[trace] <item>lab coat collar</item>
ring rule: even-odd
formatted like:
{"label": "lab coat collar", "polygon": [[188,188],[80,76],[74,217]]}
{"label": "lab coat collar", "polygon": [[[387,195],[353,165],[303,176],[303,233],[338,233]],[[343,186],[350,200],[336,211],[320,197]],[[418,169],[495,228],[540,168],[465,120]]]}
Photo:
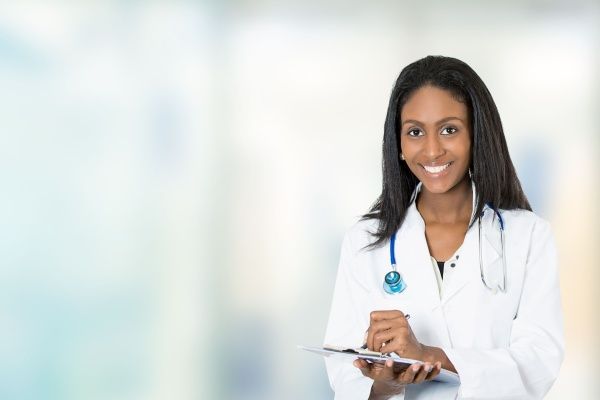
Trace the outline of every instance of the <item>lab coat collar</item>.
{"label": "lab coat collar", "polygon": [[[453,297],[470,281],[479,277],[479,270],[475,274],[473,268],[479,269],[479,263],[477,250],[478,242],[478,227],[473,227],[467,231],[463,244],[460,248],[460,262],[456,261],[456,257],[451,258],[458,264],[450,279],[444,280],[442,300],[438,296],[437,286],[432,268],[425,268],[420,272],[419,285],[423,290],[428,303],[433,308],[448,301]],[[422,252],[427,252],[427,257],[415,256],[413,262],[417,265],[430,265],[430,257],[425,237],[425,223],[416,206],[416,197],[423,184],[419,183],[415,189],[402,228],[413,231],[410,235],[417,241]],[[475,213],[477,202],[477,195],[475,186],[472,182],[472,204],[471,223],[476,218]],[[501,255],[497,252],[486,252],[489,258],[485,260],[488,264],[497,261]],[[484,213],[483,221],[486,226],[487,221],[493,217],[494,213]],[[486,240],[483,246],[489,246],[489,240]],[[487,232],[483,234],[487,238]],[[485,205],[484,210],[489,207]]]}

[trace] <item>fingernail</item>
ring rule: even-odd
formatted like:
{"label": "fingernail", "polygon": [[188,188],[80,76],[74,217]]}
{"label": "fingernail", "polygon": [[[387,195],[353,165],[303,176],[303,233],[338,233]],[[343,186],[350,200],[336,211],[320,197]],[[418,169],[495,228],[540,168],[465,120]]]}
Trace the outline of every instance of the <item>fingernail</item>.
{"label": "fingernail", "polygon": [[429,372],[427,373],[431,372],[431,371],[433,367],[431,365],[427,365],[425,368],[426,372]]}
{"label": "fingernail", "polygon": [[412,367],[414,372],[417,372],[419,370],[420,366],[421,365],[416,364]]}
{"label": "fingernail", "polygon": [[388,367],[392,367],[393,365],[393,361],[391,360],[387,360],[386,362],[386,366]]}

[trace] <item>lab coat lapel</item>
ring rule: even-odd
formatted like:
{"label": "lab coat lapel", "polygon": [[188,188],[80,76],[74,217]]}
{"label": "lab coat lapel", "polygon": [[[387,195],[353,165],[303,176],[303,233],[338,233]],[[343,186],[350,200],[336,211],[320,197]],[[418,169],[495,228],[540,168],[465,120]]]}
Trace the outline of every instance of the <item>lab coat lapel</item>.
{"label": "lab coat lapel", "polygon": [[[501,255],[501,249],[495,244],[497,241],[493,235],[496,234],[494,222],[494,211],[486,205],[483,209],[483,214],[479,222],[476,219],[475,213],[477,201],[477,195],[474,183],[472,186],[473,197],[472,211],[470,223],[470,227],[467,232],[463,243],[456,253],[460,257],[452,261],[456,264],[453,274],[447,274],[444,279],[443,285],[444,286],[442,303],[446,303],[471,281],[477,281],[481,279],[479,248],[481,245],[483,265],[492,265],[500,259]],[[479,236],[479,223],[481,223],[481,240]]]}
{"label": "lab coat lapel", "polygon": [[[423,184],[419,183],[414,191],[411,204],[407,211],[404,224],[408,238],[409,247],[403,248],[402,252],[411,268],[406,271],[407,284],[417,286],[421,292],[419,297],[432,309],[440,304],[440,298],[434,271],[431,265],[430,255],[425,236],[425,224],[416,206],[415,199]],[[444,276],[441,303],[447,302],[465,287],[469,282],[481,279],[479,256],[479,223],[476,219],[477,192],[474,184],[472,182],[472,212],[469,227],[462,244],[456,253],[460,257],[452,261],[456,264],[452,273]],[[486,205],[481,219],[482,227],[482,256],[484,265],[492,265],[501,258],[500,250],[494,245],[497,241],[494,237],[494,212]]]}
{"label": "lab coat lapel", "polygon": [[443,291],[442,302],[444,304],[454,296],[468,284],[472,280],[477,278],[478,271],[473,267],[478,264],[478,227],[477,222],[473,223],[476,219],[477,193],[475,185],[472,181],[471,185],[472,189],[472,210],[468,229],[465,235],[463,242],[450,261],[455,265],[451,274],[445,274],[443,282]]}
{"label": "lab coat lapel", "polygon": [[407,211],[405,222],[402,229],[403,237],[406,239],[398,242],[399,254],[403,254],[404,258],[404,263],[406,267],[404,275],[407,283],[407,290],[418,299],[422,306],[431,311],[440,305],[440,300],[439,291],[434,271],[431,262],[425,235],[425,224],[416,206],[414,201]]}
{"label": "lab coat lapel", "polygon": [[482,257],[485,265],[491,265],[501,259],[501,255],[502,253],[499,226],[497,221],[497,217],[492,209],[486,206],[484,210],[484,215],[481,220],[482,226],[482,236],[486,239],[482,241]]}
{"label": "lab coat lapel", "polygon": [[481,266],[482,272],[485,278],[486,285],[492,288],[494,294],[498,287],[504,287],[503,277],[502,250],[500,228],[497,217],[492,209],[488,207],[482,219],[482,235],[484,239],[482,239],[482,262]]}

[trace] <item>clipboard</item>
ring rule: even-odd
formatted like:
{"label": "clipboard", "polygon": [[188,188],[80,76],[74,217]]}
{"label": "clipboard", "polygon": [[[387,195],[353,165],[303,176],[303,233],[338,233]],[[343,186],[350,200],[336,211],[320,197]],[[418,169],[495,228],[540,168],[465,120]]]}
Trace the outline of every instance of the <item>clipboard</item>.
{"label": "clipboard", "polygon": [[[304,350],[330,358],[345,360],[351,362],[358,358],[362,359],[372,363],[383,363],[391,358],[394,362],[394,367],[398,366],[398,368],[403,369],[415,363],[421,363],[421,361],[410,359],[400,357],[396,355],[389,355],[358,348],[347,348],[327,345],[323,347],[315,347],[298,345],[297,348]],[[460,381],[459,375],[451,371],[441,369],[440,373],[432,380],[435,381],[458,385]]]}

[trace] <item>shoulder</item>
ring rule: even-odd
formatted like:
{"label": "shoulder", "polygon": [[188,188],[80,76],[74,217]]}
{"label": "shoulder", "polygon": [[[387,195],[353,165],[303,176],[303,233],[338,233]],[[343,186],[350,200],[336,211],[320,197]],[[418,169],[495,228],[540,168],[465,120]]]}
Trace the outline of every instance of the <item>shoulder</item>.
{"label": "shoulder", "polygon": [[350,248],[355,253],[356,253],[362,250],[367,246],[375,241],[377,239],[372,235],[378,230],[379,224],[379,219],[361,219],[356,222],[347,229],[344,236],[344,244]]}
{"label": "shoulder", "polygon": [[499,210],[504,219],[506,226],[506,230],[513,229],[524,229],[532,231],[551,231],[550,222],[531,211],[522,209],[515,209],[513,210]]}
{"label": "shoulder", "polygon": [[549,246],[554,247],[554,236],[550,222],[531,211],[519,209],[515,210],[501,210],[501,215],[503,216],[505,224],[505,234],[509,237],[516,241],[522,246],[527,245],[530,247]]}

